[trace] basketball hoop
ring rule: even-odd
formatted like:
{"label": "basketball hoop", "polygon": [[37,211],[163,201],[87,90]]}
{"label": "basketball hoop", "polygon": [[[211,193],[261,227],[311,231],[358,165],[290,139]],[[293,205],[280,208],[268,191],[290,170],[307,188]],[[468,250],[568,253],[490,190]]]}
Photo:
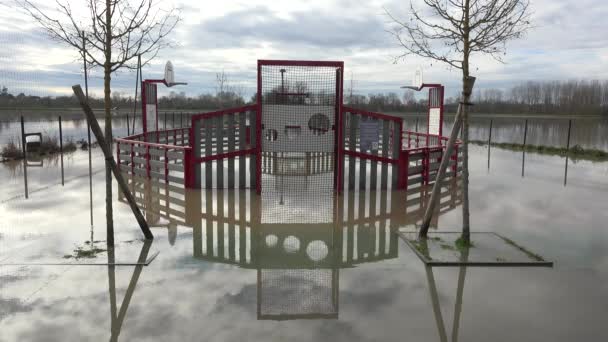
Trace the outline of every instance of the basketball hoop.
{"label": "basketball hoop", "polygon": [[167,87],[171,87],[177,85],[187,85],[187,83],[183,82],[175,82],[174,69],[172,63],[168,60],[165,66],[164,81],[164,82]]}
{"label": "basketball hoop", "polygon": [[409,89],[419,91],[423,88],[424,81],[423,78],[423,71],[421,67],[418,67],[415,72],[412,81],[412,85],[410,86],[403,86],[400,88],[405,89]]}

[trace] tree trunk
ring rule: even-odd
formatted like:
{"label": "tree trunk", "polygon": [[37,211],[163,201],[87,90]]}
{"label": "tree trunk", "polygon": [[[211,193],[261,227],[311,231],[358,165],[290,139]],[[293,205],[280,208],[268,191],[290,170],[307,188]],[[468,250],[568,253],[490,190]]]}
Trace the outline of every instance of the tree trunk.
{"label": "tree trunk", "polygon": [[463,135],[463,209],[462,217],[463,219],[462,238],[466,243],[470,242],[470,222],[469,199],[469,171],[468,164],[469,160],[468,156],[469,138],[469,105],[471,97],[471,91],[467,89],[466,84],[469,77],[469,59],[470,47],[469,34],[470,30],[469,23],[469,0],[466,0],[465,5],[463,23],[463,38],[464,43],[463,50],[463,61],[462,65],[463,75]]}
{"label": "tree trunk", "polygon": [[[111,18],[111,0],[106,0],[106,38],[105,53],[104,76],[104,98],[105,120],[105,136],[110,152],[112,151],[113,140],[112,136],[111,89],[111,39],[112,33]],[[112,173],[110,163],[106,159],[105,163],[106,169],[106,211],[107,233],[107,243],[110,247],[114,245],[113,209],[112,206]]]}

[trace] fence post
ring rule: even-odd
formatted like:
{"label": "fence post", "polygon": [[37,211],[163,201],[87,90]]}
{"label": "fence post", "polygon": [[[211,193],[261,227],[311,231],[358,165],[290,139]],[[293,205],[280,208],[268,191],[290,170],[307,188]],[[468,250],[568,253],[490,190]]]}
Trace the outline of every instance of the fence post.
{"label": "fence post", "polygon": [[488,167],[487,165],[488,171],[490,168],[490,153],[491,147],[492,131],[493,121],[494,120],[490,119],[490,123],[488,141]]}
{"label": "fence post", "polygon": [[60,147],[60,151],[61,171],[61,181],[63,187],[64,185],[64,171],[63,152],[63,145],[62,126],[62,120],[61,116],[58,117],[59,121],[59,133]]}
{"label": "fence post", "polygon": [[572,119],[570,119],[569,122],[567,138],[566,155],[565,171],[564,176],[564,186],[568,185],[567,184],[568,165],[569,159],[569,152],[570,142],[572,123]]}
{"label": "fence post", "polygon": [[524,134],[522,150],[522,169],[521,176],[524,177],[525,165],[525,159],[526,145],[528,126],[528,121],[526,118],[525,123]]}
{"label": "fence post", "polygon": [[29,195],[28,196],[28,191],[27,170],[27,159],[26,142],[25,133],[24,122],[24,118],[25,117],[21,116],[21,133],[23,160],[24,179],[24,183],[25,189],[24,187],[25,198],[28,199]]}

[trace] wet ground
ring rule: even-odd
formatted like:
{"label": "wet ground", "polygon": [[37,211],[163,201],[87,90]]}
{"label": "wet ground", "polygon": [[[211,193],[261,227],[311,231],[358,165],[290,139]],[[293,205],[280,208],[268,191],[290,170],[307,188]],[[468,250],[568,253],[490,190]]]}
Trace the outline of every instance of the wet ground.
{"label": "wet ground", "polygon": [[[283,198],[288,208],[271,211],[247,192],[165,192],[162,187],[136,180],[131,185],[153,226],[154,242],[146,244],[127,205],[114,190],[116,251],[105,252],[104,184],[99,151],[95,151],[93,185],[93,227],[90,222],[87,152],[78,151],[65,161],[65,185],[61,186],[61,173],[51,162],[40,168],[28,167],[28,199],[23,198],[23,175],[18,166],[0,165],[0,178],[4,180],[0,208],[0,341],[94,341],[105,340],[144,341],[198,340],[207,341],[456,341],[602,341],[608,338],[604,323],[608,312],[608,215],[605,200],[608,189],[608,163],[569,162],[566,187],[564,158],[526,154],[522,178],[522,153],[492,149],[489,170],[487,148],[473,146],[471,165],[471,219],[473,231],[495,231],[555,263],[553,268],[427,267],[397,233],[413,229],[420,216],[425,189],[399,193],[347,194],[338,202],[321,197],[307,210],[291,215],[289,206],[298,199]],[[458,179],[443,191],[443,209],[434,220],[432,232],[459,230],[461,218]],[[309,217],[308,225],[299,224],[294,217]],[[132,265],[84,265],[107,262]]]}

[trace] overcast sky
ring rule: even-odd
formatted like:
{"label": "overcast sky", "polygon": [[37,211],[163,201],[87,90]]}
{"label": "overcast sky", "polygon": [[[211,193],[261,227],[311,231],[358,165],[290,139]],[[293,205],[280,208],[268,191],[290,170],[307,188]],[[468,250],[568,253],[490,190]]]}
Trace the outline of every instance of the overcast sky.
{"label": "overcast sky", "polygon": [[[153,64],[144,69],[144,78],[161,77],[165,60],[172,60],[176,73],[176,80],[190,82],[188,86],[172,89],[192,95],[214,91],[215,73],[224,69],[232,84],[241,86],[248,96],[255,91],[256,59],[344,60],[347,80],[353,75],[356,93],[399,91],[399,86],[411,83],[416,68],[422,67],[425,81],[445,83],[448,95],[456,94],[460,76],[458,72],[440,64],[416,58],[407,59],[394,64],[394,59],[401,51],[396,42],[386,31],[392,26],[384,13],[384,7],[401,18],[407,17],[408,0],[299,0],[280,1],[260,0],[230,1],[173,0],[173,5],[182,8],[183,20],[171,37],[179,46],[163,51]],[[522,39],[508,44],[505,65],[483,56],[474,56],[472,73],[478,77],[477,89],[495,87],[502,88],[527,80],[608,79],[608,0],[531,0],[533,29]],[[71,85],[82,82],[82,68],[75,51],[49,38],[28,18],[15,9],[14,0],[0,0],[0,85],[6,85],[12,93],[20,91],[41,95],[69,94]],[[113,77],[113,90],[132,95],[136,75],[126,71]],[[93,92],[101,96],[101,70],[95,70],[91,76]],[[164,0],[162,5],[167,6],[172,1]]]}

